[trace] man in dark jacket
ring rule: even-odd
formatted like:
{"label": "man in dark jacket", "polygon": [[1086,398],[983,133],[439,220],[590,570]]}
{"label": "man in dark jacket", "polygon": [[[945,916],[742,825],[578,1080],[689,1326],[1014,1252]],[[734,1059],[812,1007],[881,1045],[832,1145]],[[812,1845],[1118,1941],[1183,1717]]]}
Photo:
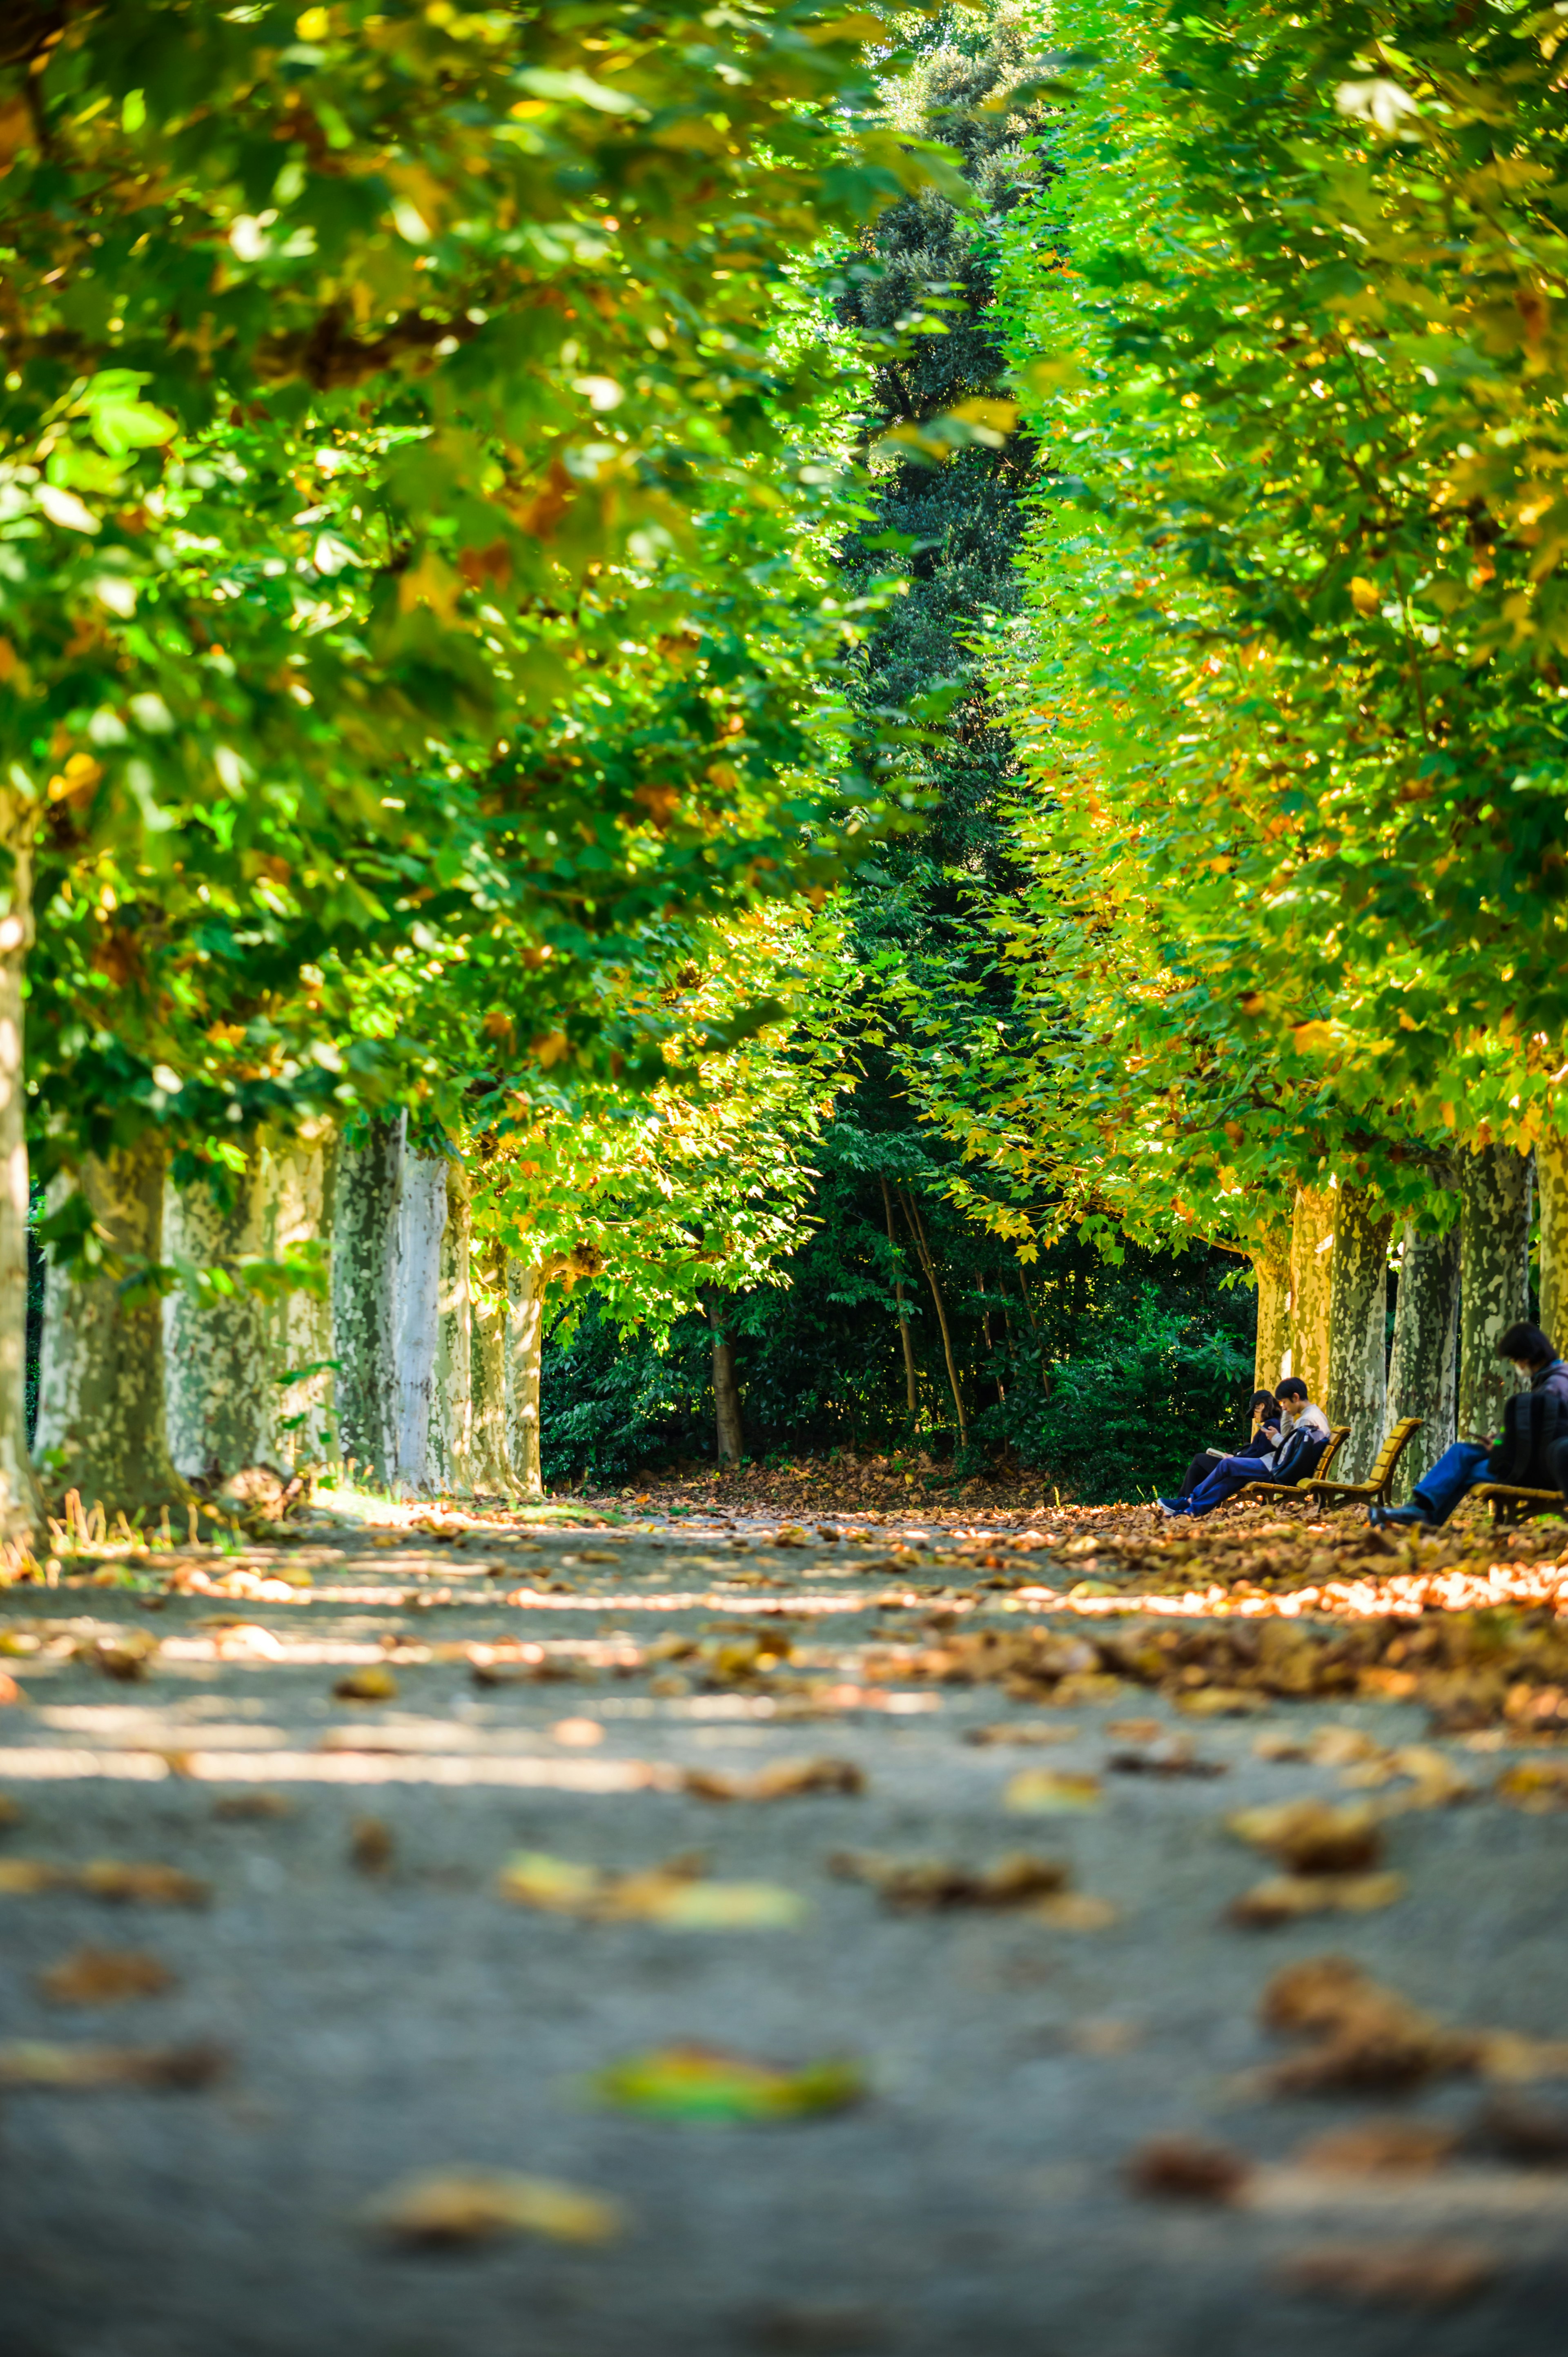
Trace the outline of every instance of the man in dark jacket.
{"label": "man in dark jacket", "polygon": [[1456,1441],[1422,1479],[1408,1507],[1369,1509],[1369,1522],[1374,1528],[1399,1524],[1434,1527],[1444,1523],[1463,1498],[1481,1481],[1503,1482],[1519,1487],[1556,1487],[1555,1444],[1568,1429],[1568,1365],[1541,1328],[1522,1321],[1509,1328],[1498,1342],[1498,1356],[1512,1361],[1529,1388],[1508,1402],[1503,1439],[1492,1444]]}

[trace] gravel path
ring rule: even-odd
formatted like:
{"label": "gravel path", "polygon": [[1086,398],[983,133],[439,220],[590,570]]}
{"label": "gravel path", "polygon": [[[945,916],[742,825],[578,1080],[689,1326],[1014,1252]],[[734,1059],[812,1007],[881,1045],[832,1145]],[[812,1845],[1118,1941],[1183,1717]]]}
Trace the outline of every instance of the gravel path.
{"label": "gravel path", "polygon": [[[1224,1911],[1268,1867],[1224,1828],[1230,1813],[1311,1794],[1343,1804],[1342,1764],[1259,1757],[1261,1736],[1303,1749],[1331,1724],[1387,1749],[1429,1739],[1414,1703],[1314,1700],[1195,1721],[1165,1696],[1092,1681],[1058,1707],[901,1672],[891,1641],[1045,1619],[1042,1608],[897,1533],[779,1548],[762,1532],[686,1525],[370,1534],[322,1526],[295,1544],[133,1565],[124,1585],[8,1590],[0,1603],[17,1702],[0,1715],[0,1787],[19,1811],[1,1843],[0,2342],[18,2357],[746,2357],[746,2352],[890,2352],[900,2357],[1560,2356],[1568,2306],[1568,2166],[1540,2166],[1477,2124],[1498,2101],[1564,2127],[1568,2084],[1498,2089],[1462,2069],[1406,2095],[1269,2096],[1255,2075],[1297,2049],[1259,2023],[1262,1990],[1281,1967],[1334,1951],[1446,2020],[1548,2040],[1564,2034],[1565,1817],[1509,1807],[1490,1789],[1516,1752],[1474,1737],[1436,1746],[1477,1796],[1391,1817],[1383,1861],[1405,1888],[1390,1907],[1247,1931]],[[596,2075],[639,2052],[693,2042],[787,2066],[848,2058],[865,2074],[865,2100],[790,2120],[723,2124],[640,2115],[607,2101]],[[800,1921],[706,1930],[544,1910],[500,1896],[497,1873],[520,1850],[623,1874],[697,1851],[712,1881],[766,1881],[806,1902]],[[510,2233],[432,2252],[373,2232],[358,2213],[410,2172],[524,2171],[618,2204],[621,2229],[601,2244]],[[828,1863],[843,1851],[985,1867],[1015,1851],[1063,1864],[1070,1902],[902,1910]],[[1458,2135],[1441,2167],[1361,2174],[1299,2159],[1310,2138],[1391,2116]],[[86,1947],[149,1954],[174,1977],[163,1991],[112,2005],[55,2002],[38,1977]],[[1230,2201],[1139,2192],[1127,2164],[1150,2139],[1176,2136],[1237,2156]],[[111,1903],[71,1876],[102,1859],[166,1865],[209,1885],[209,1904]],[[690,1785],[822,1758],[854,1765],[864,1790],[716,1801]],[[59,2048],[134,2050],[198,2085],[38,2085]],[[1065,1777],[1063,1813],[1017,1813],[1004,1797],[1021,1770]],[[390,1673],[395,1694],[357,1702],[334,1686]],[[1161,1772],[1187,1749],[1219,1773]],[[972,1742],[983,1726],[1049,1739]]]}

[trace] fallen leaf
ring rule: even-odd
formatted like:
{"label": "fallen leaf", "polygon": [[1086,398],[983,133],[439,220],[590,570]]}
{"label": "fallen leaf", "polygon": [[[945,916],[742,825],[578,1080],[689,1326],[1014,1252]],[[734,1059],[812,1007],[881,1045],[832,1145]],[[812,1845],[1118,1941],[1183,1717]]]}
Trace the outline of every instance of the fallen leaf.
{"label": "fallen leaf", "polygon": [[211,1894],[209,1884],[179,1869],[161,1864],[138,1864],[96,1859],[75,1872],[72,1878],[81,1889],[110,1902],[178,1905],[199,1907],[209,1904]]}
{"label": "fallen leaf", "polygon": [[213,1804],[212,1815],[220,1822],[248,1822],[278,1819],[293,1813],[295,1803],[286,1796],[268,1792],[246,1792],[220,1797]]}
{"label": "fallen leaf", "polygon": [[533,2233],[559,2242],[585,2244],[604,2244],[618,2238],[625,2228],[625,2215],[618,2204],[599,2195],[552,2180],[497,2171],[467,2169],[416,2175],[400,2180],[362,2207],[359,2222],[399,2243],[446,2248],[515,2233]]}
{"label": "fallen leaf", "polygon": [[1444,2123],[1395,2119],[1368,2120],[1311,2138],[1293,2155],[1294,2164],[1309,2169],[1353,2175],[1423,2175],[1438,2168],[1452,2158],[1459,2144],[1459,2130]]}
{"label": "fallen leaf", "polygon": [[842,2109],[864,2099],[868,2090],[859,2064],[841,2059],[823,2060],[792,2071],[706,2048],[676,2046],[654,2050],[627,2060],[596,2075],[591,2085],[600,2098],[618,2106],[665,2118],[702,2122],[774,2121]]}
{"label": "fallen leaf", "polygon": [[1530,2165],[1555,2166],[1568,2161],[1568,2110],[1552,2110],[1523,2102],[1512,2095],[1493,2096],[1487,2100],[1470,2128],[1468,2141],[1501,2157]]}
{"label": "fallen leaf", "polygon": [[175,1976],[159,1959],[143,1952],[105,1949],[87,1944],[36,1976],[44,1997],[56,2004],[92,2006],[113,2004],[162,1994],[175,1985]]}
{"label": "fallen leaf", "polygon": [[1069,1813],[1091,1811],[1101,1807],[1102,1795],[1099,1778],[1085,1774],[1060,1774],[1042,1770],[1024,1770],[1011,1777],[1004,1790],[1004,1804],[1008,1810],[1020,1813]]}
{"label": "fallen leaf", "polygon": [[766,1802],[782,1798],[822,1794],[856,1795],[865,1789],[865,1778],[856,1763],[842,1759],[824,1757],[779,1762],[748,1776],[701,1770],[688,1770],[682,1778],[682,1789],[696,1797],[717,1802],[743,1801]]}
{"label": "fallen leaf", "polygon": [[840,1852],[828,1859],[829,1871],[841,1878],[865,1881],[876,1889],[889,1906],[904,1909],[938,1910],[955,1907],[1013,1908],[1029,1906],[1064,1892],[1070,1872],[1065,1862],[1012,1852],[983,1870],[942,1860],[900,1861],[871,1853]]}
{"label": "fallen leaf", "polygon": [[1546,1760],[1518,1763],[1502,1772],[1493,1788],[1498,1797],[1530,1813],[1543,1813],[1568,1806],[1568,1761]]}
{"label": "fallen leaf", "polygon": [[1278,2275],[1292,2289],[1352,2300],[1422,2309],[1453,2306],[1476,2295],[1495,2277],[1499,2265],[1495,2255],[1479,2247],[1443,2242],[1402,2244],[1326,2244],[1292,2254],[1279,2264]]}
{"label": "fallen leaf", "polygon": [[1124,2173],[1133,2190],[1146,2196],[1216,2201],[1233,2201],[1249,2176],[1251,2163],[1230,2148],[1190,2136],[1173,2134],[1150,2138],[1129,2158]]}
{"label": "fallen leaf", "polygon": [[568,1747],[589,1748],[596,1745],[603,1740],[604,1729],[600,1723],[585,1717],[575,1717],[562,1719],[553,1726],[550,1731],[554,1741]]}
{"label": "fallen leaf", "polygon": [[27,1695],[9,1673],[0,1671],[0,1706],[25,1704],[27,1699]]}
{"label": "fallen leaf", "polygon": [[803,1527],[797,1525],[786,1525],[779,1529],[774,1537],[773,1544],[781,1547],[796,1549],[809,1547],[811,1544],[811,1534]]}
{"label": "fallen leaf", "polygon": [[1227,1772],[1225,1763],[1203,1759],[1195,1754],[1189,1743],[1181,1738],[1167,1737],[1139,1749],[1125,1749],[1109,1755],[1105,1765],[1112,1772],[1165,1776],[1213,1777]]}
{"label": "fallen leaf", "polygon": [[647,1921],[679,1929],[790,1928],[801,1922],[810,1911],[807,1901],[787,1888],[764,1882],[706,1880],[701,1858],[681,1857],[643,1872],[615,1874],[545,1853],[521,1852],[509,1859],[499,1878],[499,1894],[519,1903],[596,1921]]}
{"label": "fallen leaf", "polygon": [[1397,1992],[1377,1982],[1347,1958],[1329,1955],[1305,1960],[1275,1975],[1265,1989],[1260,2015],[1266,2029],[1305,2036],[1312,2041],[1305,2051],[1268,2068],[1258,2082],[1266,2092],[1283,2094],[1404,2090],[1433,2077],[1475,2069],[1479,2056],[1475,2035],[1447,2029]]}
{"label": "fallen leaf", "polygon": [[1046,1746],[1065,1743],[1075,1738],[1079,1731],[1075,1726],[1068,1725],[1004,1722],[971,1727],[965,1731],[963,1739],[970,1744],[979,1746]]}
{"label": "fallen leaf", "polygon": [[1538,2040],[1508,2030],[1484,2030],[1475,2035],[1477,2066],[1485,2077],[1507,2083],[1523,2083],[1541,2078],[1568,2077],[1568,2041]]}
{"label": "fallen leaf", "polygon": [[65,1886],[70,1878],[68,1870],[40,1860],[27,1859],[0,1859],[0,1895],[28,1895]]}
{"label": "fallen leaf", "polygon": [[16,1802],[8,1795],[0,1792],[0,1831],[9,1830],[23,1821],[24,1813]]}
{"label": "fallen leaf", "polygon": [[1108,1928],[1120,1920],[1120,1910],[1108,1900],[1090,1894],[1067,1891],[1042,1900],[1031,1911],[1040,1919],[1058,1929],[1075,1932],[1093,1932]]}
{"label": "fallen leaf", "polygon": [[146,2049],[59,2044],[28,2040],[0,2044],[0,2085],[70,2090],[122,2085],[188,2090],[204,2088],[224,2074],[230,2065],[223,2050],[208,2043]]}
{"label": "fallen leaf", "polygon": [[1311,1798],[1240,1812],[1227,1819],[1228,1828],[1243,1841],[1274,1854],[1296,1875],[1350,1875],[1375,1864],[1381,1852],[1381,1835],[1378,1817],[1369,1803],[1352,1803],[1336,1807]]}
{"label": "fallen leaf", "polygon": [[1266,1697],[1250,1691],[1219,1686],[1206,1686],[1183,1691],[1175,1697],[1178,1708],[1189,1715],[1206,1717],[1253,1715],[1267,1707]]}
{"label": "fallen leaf", "polygon": [[383,1875],[391,1869],[396,1846],[391,1830],[381,1819],[361,1818],[354,1822],[350,1832],[349,1861],[354,1870],[370,1878]]}
{"label": "fallen leaf", "polygon": [[399,1691],[397,1680],[389,1670],[378,1664],[371,1664],[350,1671],[334,1684],[332,1691],[337,1699],[373,1703],[384,1702],[395,1698]]}
{"label": "fallen leaf", "polygon": [[1284,1874],[1269,1878],[1243,1893],[1227,1910],[1230,1921],[1251,1928],[1273,1928],[1312,1914],[1327,1911],[1365,1912],[1377,1910],[1398,1900],[1404,1894],[1405,1878],[1398,1873],[1330,1874],[1316,1872],[1309,1874]]}

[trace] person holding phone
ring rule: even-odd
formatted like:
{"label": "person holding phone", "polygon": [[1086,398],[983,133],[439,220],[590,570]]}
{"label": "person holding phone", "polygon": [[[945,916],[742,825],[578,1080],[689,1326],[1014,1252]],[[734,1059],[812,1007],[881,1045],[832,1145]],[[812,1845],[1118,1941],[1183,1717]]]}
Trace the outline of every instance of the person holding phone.
{"label": "person holding phone", "polygon": [[1269,1390],[1260,1390],[1253,1393],[1249,1406],[1251,1436],[1232,1452],[1218,1448],[1207,1448],[1193,1458],[1175,1499],[1186,1500],[1228,1455],[1260,1458],[1271,1453],[1278,1445],[1282,1410],[1276,1395]]}
{"label": "person holding phone", "polygon": [[1328,1444],[1331,1430],[1321,1409],[1310,1402],[1305,1383],[1300,1377],[1283,1377],[1274,1393],[1281,1413],[1277,1426],[1263,1425],[1259,1428],[1268,1435],[1270,1447],[1256,1456],[1240,1452],[1223,1456],[1188,1496],[1159,1499],[1159,1509],[1171,1516],[1202,1517],[1252,1480],[1262,1479],[1293,1482],[1305,1478],[1315,1468]]}
{"label": "person holding phone", "polygon": [[1498,1355],[1512,1362],[1523,1388],[1505,1404],[1504,1431],[1500,1439],[1455,1441],[1418,1482],[1410,1504],[1400,1507],[1369,1507],[1368,1523],[1374,1528],[1395,1526],[1442,1527],[1469,1491],[1485,1480],[1523,1488],[1560,1488],[1558,1451],[1568,1438],[1568,1365],[1540,1327],[1522,1321],[1505,1330],[1497,1346]]}

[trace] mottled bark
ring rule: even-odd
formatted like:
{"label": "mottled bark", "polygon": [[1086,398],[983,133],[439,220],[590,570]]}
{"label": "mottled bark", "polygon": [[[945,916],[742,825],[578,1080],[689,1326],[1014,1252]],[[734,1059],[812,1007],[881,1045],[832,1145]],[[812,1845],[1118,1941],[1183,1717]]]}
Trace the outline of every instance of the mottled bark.
{"label": "mottled bark", "polygon": [[[78,1282],[51,1266],[46,1283],[37,1452],[51,1494],[79,1491],[84,1510],[101,1502],[108,1513],[154,1508],[189,1497],[168,1451],[161,1301],[150,1286],[128,1298],[114,1277],[101,1274]],[[48,1191],[51,1211],[78,1189],[85,1195],[109,1251],[132,1267],[161,1263],[166,1156],[162,1137],[151,1133],[133,1148],[86,1160],[78,1175],[62,1175]]]}
{"label": "mottled bark", "polygon": [[1383,1443],[1383,1413],[1388,1405],[1389,1248],[1393,1233],[1393,1216],[1359,1187],[1342,1187],[1335,1217],[1328,1314],[1328,1392],[1323,1405],[1330,1424],[1348,1424],[1351,1432],[1339,1460],[1347,1481],[1364,1481]]}
{"label": "mottled bark", "polygon": [[1456,1436],[1459,1240],[1457,1226],[1440,1235],[1422,1232],[1407,1222],[1401,1254],[1385,1431],[1402,1417],[1415,1415],[1424,1419],[1400,1462],[1401,1494],[1406,1498],[1421,1476],[1433,1466]]}
{"label": "mottled bark", "polygon": [[1327,1393],[1329,1374],[1332,1298],[1332,1265],[1337,1193],[1334,1189],[1297,1189],[1294,1211],[1290,1269],[1290,1339],[1288,1372],[1305,1382],[1310,1398],[1321,1405]]}
{"label": "mottled bark", "polygon": [[721,1296],[711,1291],[706,1297],[707,1317],[712,1336],[711,1368],[714,1403],[717,1461],[722,1465],[738,1465],[744,1452],[744,1431],[733,1344],[724,1318]]}
{"label": "mottled bark", "polygon": [[540,1396],[544,1294],[553,1272],[550,1266],[531,1265],[514,1255],[507,1263],[506,1417],[508,1453],[515,1482],[523,1499],[536,1502],[543,1497],[540,1441]]}
{"label": "mottled bark", "polygon": [[0,1540],[26,1544],[42,1527],[42,1503],[28,1452],[25,1400],[27,1287],[28,1163],[25,1137],[24,1017],[22,987],[27,951],[32,940],[31,808],[8,790],[0,792],[0,858],[8,855],[9,872],[0,882]]}
{"label": "mottled bark", "polygon": [[[262,1145],[252,1140],[242,1172],[227,1174],[234,1202],[223,1210],[205,1178],[182,1190],[169,1185],[165,1196],[163,1257],[181,1269],[181,1284],[163,1302],[169,1449],[177,1468],[188,1479],[218,1481],[245,1467],[276,1460],[276,1406],[269,1307],[236,1278],[239,1264],[265,1256],[268,1178]],[[196,1286],[202,1275],[220,1289],[204,1306]]]}
{"label": "mottled bark", "polygon": [[507,1305],[505,1254],[499,1243],[488,1245],[471,1277],[471,1378],[473,1410],[473,1484],[476,1493],[506,1496],[513,1495],[515,1487],[507,1438],[506,1395],[506,1347]]}
{"label": "mottled bark", "polygon": [[1283,1374],[1285,1356],[1290,1347],[1291,1276],[1288,1233],[1273,1250],[1257,1250],[1251,1254],[1257,1287],[1257,1308],[1253,1388],[1273,1389]]}
{"label": "mottled bark", "polygon": [[470,1261],[472,1245],[470,1178],[466,1165],[455,1160],[446,1172],[446,1218],[441,1239],[437,1340],[431,1434],[432,1477],[443,1490],[459,1495],[470,1494],[474,1486],[473,1410]]}
{"label": "mottled bark", "polygon": [[[269,1343],[280,1456],[293,1468],[335,1460],[340,1456],[337,1425],[331,1290],[317,1294],[300,1287],[269,1305]],[[338,1141],[337,1128],[324,1124],[317,1130],[273,1145],[267,1155],[266,1239],[269,1256],[280,1259],[307,1244],[317,1243],[329,1254],[333,1232]]]}
{"label": "mottled bark", "polygon": [[395,1311],[398,1211],[403,1149],[403,1119],[400,1116],[370,1122],[356,1143],[340,1150],[332,1265],[332,1305],[340,1447],[345,1463],[352,1459],[360,1483],[387,1486],[393,1478],[396,1458],[397,1407]]}
{"label": "mottled bark", "polygon": [[444,1155],[405,1155],[399,1200],[395,1348],[398,1390],[395,1474],[399,1484],[415,1491],[431,1484],[431,1432],[440,1310],[442,1236],[446,1225],[447,1157]]}
{"label": "mottled bark", "polygon": [[1461,1267],[1458,1424],[1459,1438],[1482,1440],[1501,1432],[1505,1400],[1519,1387],[1511,1367],[1497,1356],[1496,1343],[1509,1325],[1529,1317],[1528,1257],[1531,1200],[1530,1159],[1508,1146],[1491,1146],[1459,1156]]}
{"label": "mottled bark", "polygon": [[1562,1353],[1568,1345],[1568,1129],[1549,1129],[1538,1141],[1535,1152],[1536,1176],[1540,1197],[1539,1257],[1540,1325]]}

